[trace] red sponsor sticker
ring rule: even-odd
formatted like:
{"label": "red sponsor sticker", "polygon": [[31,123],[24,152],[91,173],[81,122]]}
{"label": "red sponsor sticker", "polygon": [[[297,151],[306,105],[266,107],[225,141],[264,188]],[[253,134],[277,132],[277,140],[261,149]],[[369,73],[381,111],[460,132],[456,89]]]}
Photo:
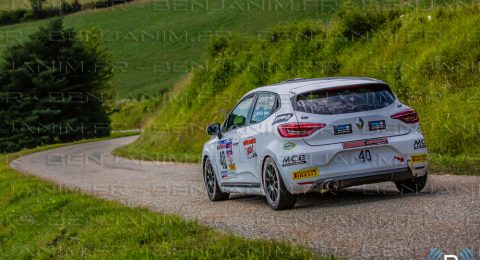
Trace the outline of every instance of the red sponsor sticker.
{"label": "red sponsor sticker", "polygon": [[359,147],[375,145],[388,144],[388,140],[385,136],[381,138],[367,139],[363,140],[359,140],[348,142],[342,143],[343,149],[347,149]]}
{"label": "red sponsor sticker", "polygon": [[243,144],[244,146],[252,144],[255,144],[256,143],[256,139],[254,138],[250,139],[248,139],[243,142]]}
{"label": "red sponsor sticker", "polygon": [[395,155],[394,158],[395,159],[401,162],[402,164],[404,161],[404,157],[403,156],[399,156]]}

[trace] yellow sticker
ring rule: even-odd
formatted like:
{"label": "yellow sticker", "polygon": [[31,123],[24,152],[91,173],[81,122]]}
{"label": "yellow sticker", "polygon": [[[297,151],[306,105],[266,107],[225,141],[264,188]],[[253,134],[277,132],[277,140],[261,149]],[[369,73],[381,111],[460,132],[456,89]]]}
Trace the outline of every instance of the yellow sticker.
{"label": "yellow sticker", "polygon": [[417,163],[422,162],[426,162],[427,160],[427,155],[425,154],[415,154],[417,155],[412,155],[411,158],[412,158],[412,162]]}
{"label": "yellow sticker", "polygon": [[235,164],[231,164],[230,163],[229,168],[231,171],[235,171],[236,169],[236,165]]}
{"label": "yellow sticker", "polygon": [[293,172],[292,175],[293,180],[297,180],[302,179],[315,177],[319,176],[319,172],[318,167],[314,168],[306,169],[302,170]]}

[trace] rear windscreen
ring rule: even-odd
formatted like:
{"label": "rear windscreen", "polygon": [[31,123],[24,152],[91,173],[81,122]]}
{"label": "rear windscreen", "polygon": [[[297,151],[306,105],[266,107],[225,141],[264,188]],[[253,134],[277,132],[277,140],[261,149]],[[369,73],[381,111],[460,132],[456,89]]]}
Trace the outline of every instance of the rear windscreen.
{"label": "rear windscreen", "polygon": [[371,85],[364,85],[343,87],[332,89],[319,90],[298,94],[295,99],[296,110],[301,112],[328,115],[359,112],[384,108],[394,102],[395,98],[387,85],[379,84],[375,84]]}

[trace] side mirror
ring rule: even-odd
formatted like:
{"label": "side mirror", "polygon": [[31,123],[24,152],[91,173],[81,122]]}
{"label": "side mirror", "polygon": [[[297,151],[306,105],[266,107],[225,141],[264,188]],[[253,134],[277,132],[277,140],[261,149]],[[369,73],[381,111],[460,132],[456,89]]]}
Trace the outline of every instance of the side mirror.
{"label": "side mirror", "polygon": [[219,123],[215,123],[210,125],[209,125],[206,130],[208,134],[213,136],[214,135],[220,136],[218,137],[221,138],[221,132],[220,125]]}

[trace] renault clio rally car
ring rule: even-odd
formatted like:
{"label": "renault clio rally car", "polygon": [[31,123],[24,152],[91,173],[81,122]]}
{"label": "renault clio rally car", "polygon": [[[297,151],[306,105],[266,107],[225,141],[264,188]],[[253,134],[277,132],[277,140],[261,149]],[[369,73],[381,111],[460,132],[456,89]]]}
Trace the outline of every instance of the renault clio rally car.
{"label": "renault clio rally car", "polygon": [[402,193],[418,192],[425,187],[427,179],[427,151],[424,138],[420,129],[418,116],[415,110],[401,103],[395,96],[385,82],[372,78],[338,77],[336,78],[296,79],[269,86],[257,88],[244,95],[230,113],[222,125],[216,123],[208,126],[207,131],[213,137],[204,145],[202,157],[203,177],[208,196],[213,201],[228,199],[230,193],[257,194],[266,196],[268,204],[275,210],[293,208],[298,194],[334,190],[357,185],[380,182],[393,181]]}

